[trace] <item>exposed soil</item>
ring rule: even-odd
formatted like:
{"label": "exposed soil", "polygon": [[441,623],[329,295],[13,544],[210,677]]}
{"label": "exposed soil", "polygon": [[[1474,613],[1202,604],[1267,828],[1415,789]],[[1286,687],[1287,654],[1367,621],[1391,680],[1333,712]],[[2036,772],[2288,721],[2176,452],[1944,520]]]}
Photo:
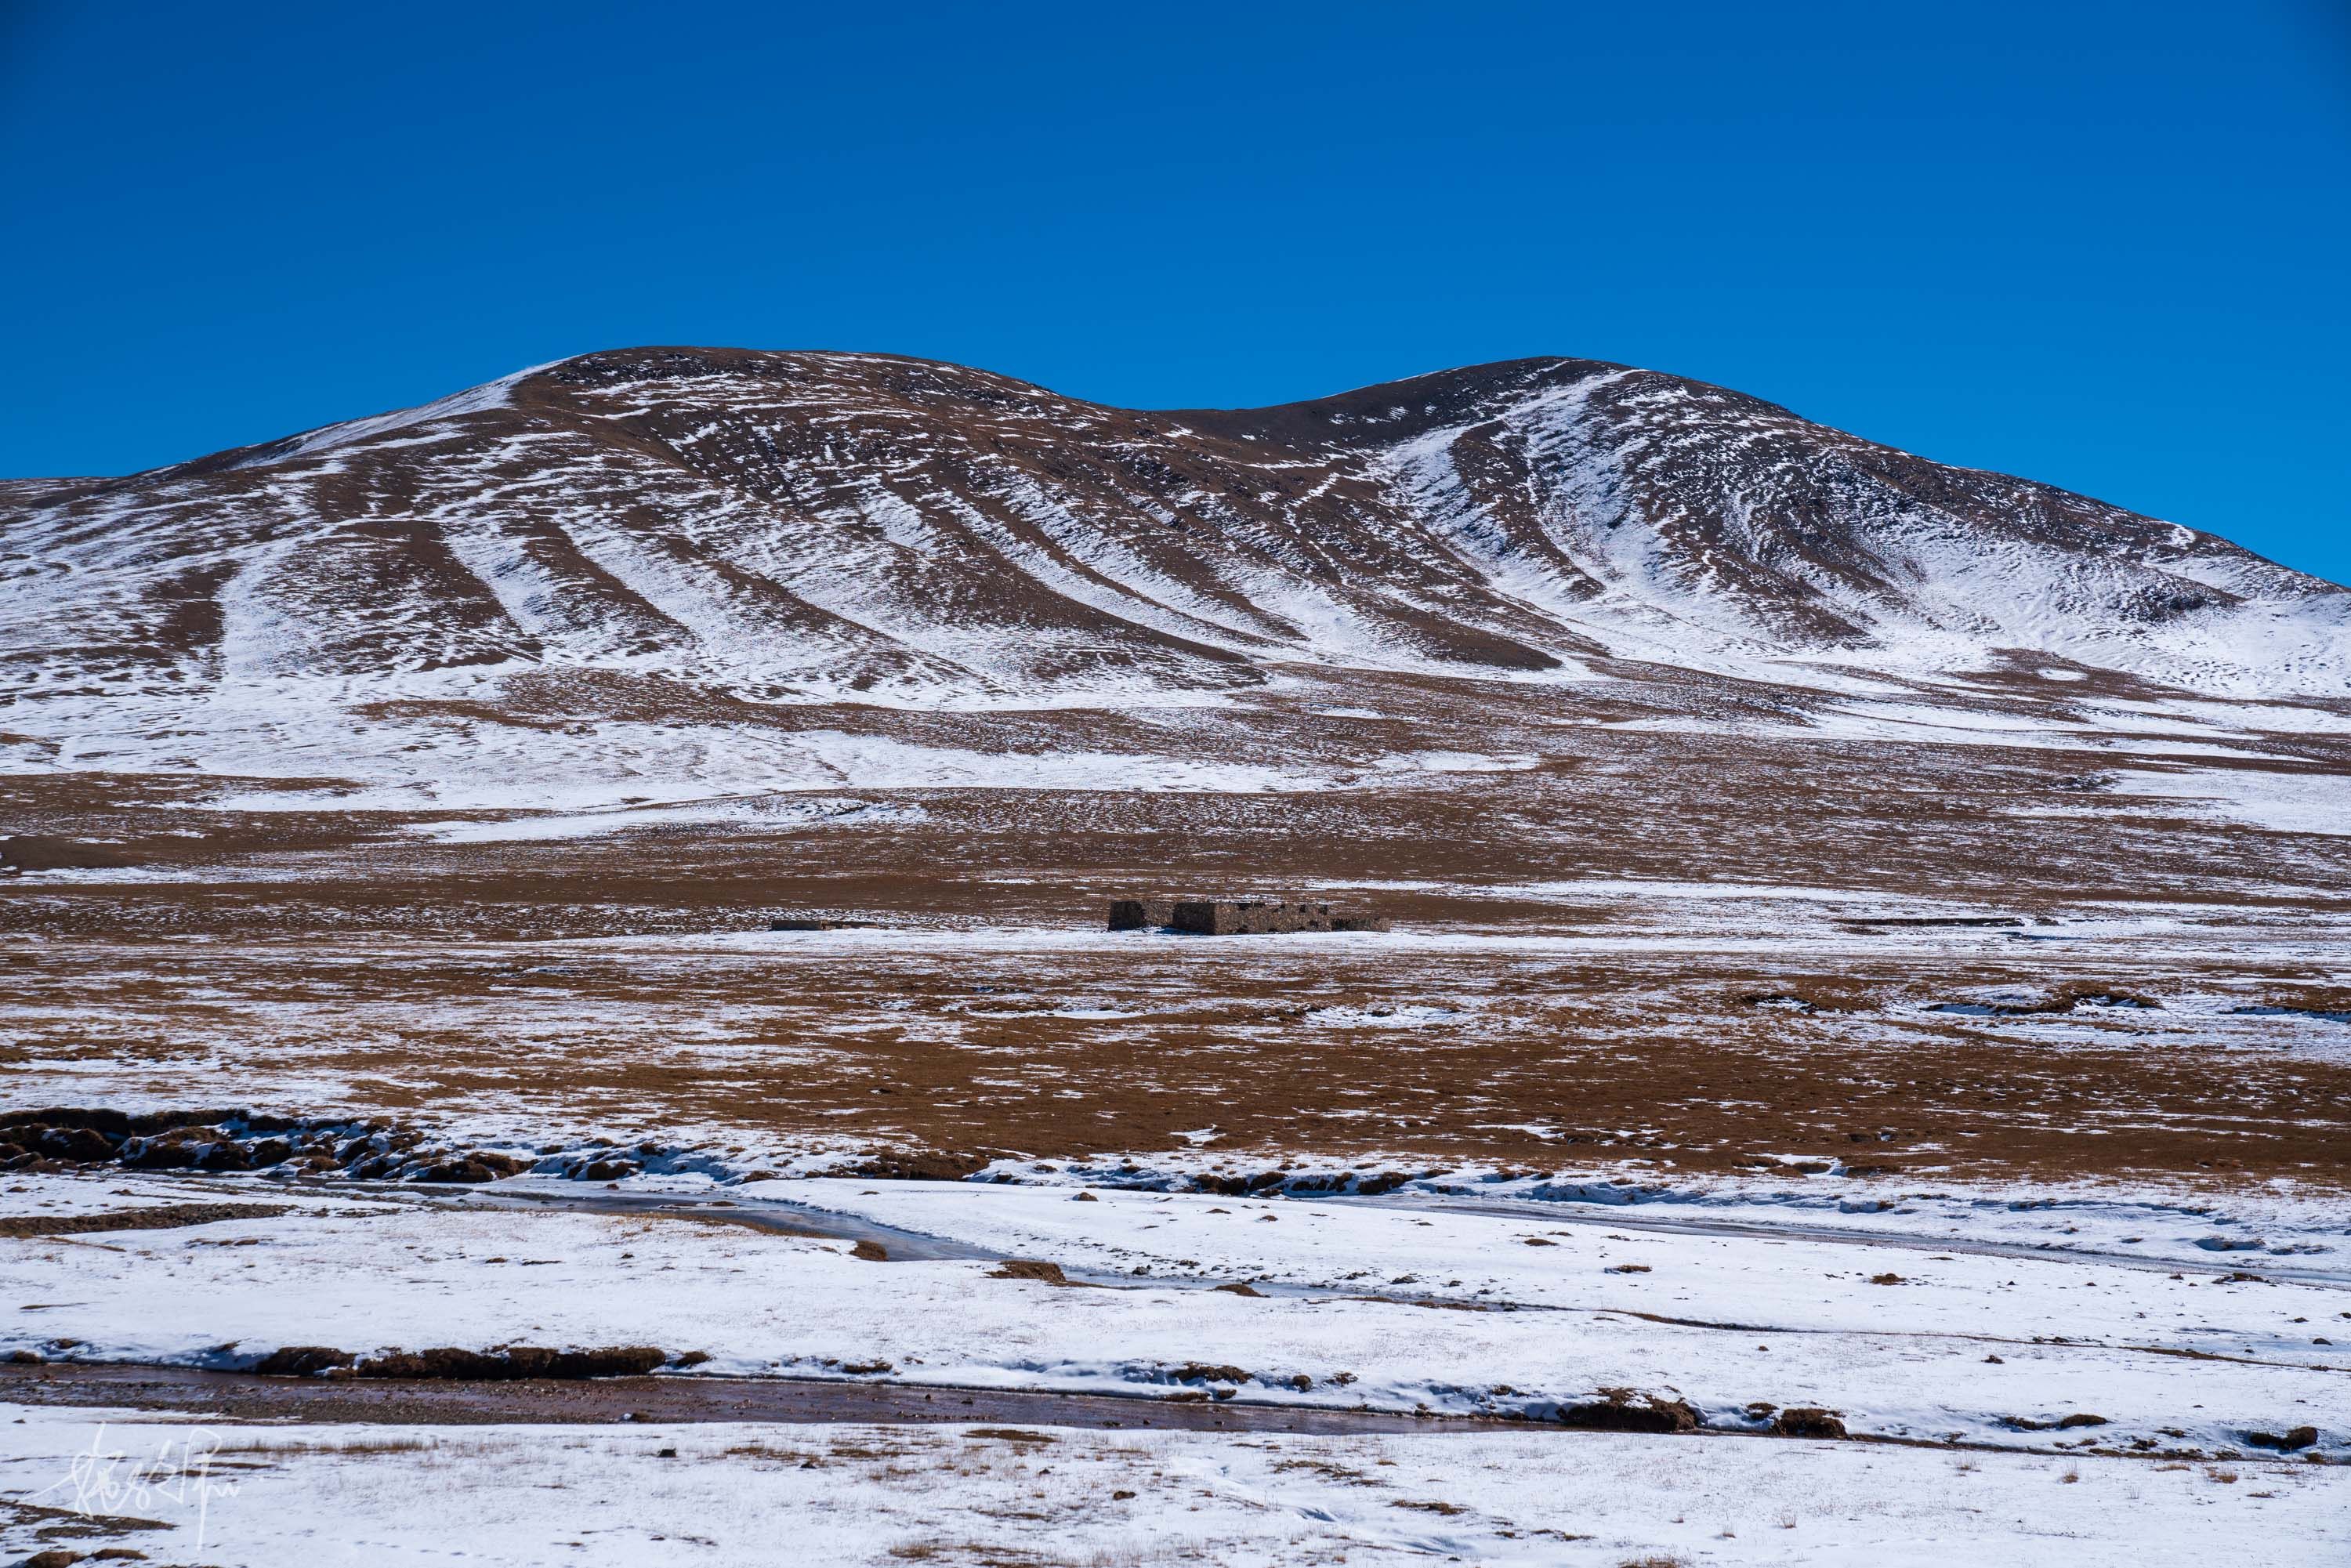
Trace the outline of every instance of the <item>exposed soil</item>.
{"label": "exposed soil", "polygon": [[139,1209],[76,1215],[16,1215],[0,1217],[0,1237],[13,1238],[182,1228],[233,1220],[267,1218],[289,1212],[286,1206],[236,1203],[193,1203],[155,1206]]}

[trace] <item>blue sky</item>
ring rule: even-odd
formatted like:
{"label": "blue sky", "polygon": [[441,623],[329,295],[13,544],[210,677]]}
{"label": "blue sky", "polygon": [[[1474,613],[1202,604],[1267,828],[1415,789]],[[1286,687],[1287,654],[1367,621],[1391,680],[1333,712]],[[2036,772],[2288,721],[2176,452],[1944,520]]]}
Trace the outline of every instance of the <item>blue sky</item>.
{"label": "blue sky", "polygon": [[2207,5],[89,5],[0,0],[1,358],[9,392],[0,474],[120,473],[439,395],[535,361],[647,341],[884,350],[976,363],[1097,400],[1144,406],[1268,403],[1477,361],[1558,352],[1627,361],[1725,383],[1929,457],[2028,475],[2226,535],[2301,568],[2351,581],[2351,19],[2342,0]]}

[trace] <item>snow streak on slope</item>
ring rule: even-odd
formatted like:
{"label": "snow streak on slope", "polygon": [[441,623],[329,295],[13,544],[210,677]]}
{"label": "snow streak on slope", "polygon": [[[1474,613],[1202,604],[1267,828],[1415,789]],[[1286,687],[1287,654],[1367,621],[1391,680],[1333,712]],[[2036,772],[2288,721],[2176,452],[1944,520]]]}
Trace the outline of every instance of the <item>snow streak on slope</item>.
{"label": "snow streak on slope", "polygon": [[1314,422],[1359,444],[1408,509],[1483,570],[1489,583],[1626,656],[1753,676],[1785,660],[1824,660],[1903,673],[1980,668],[1991,652],[2031,650],[2198,689],[2243,695],[2282,691],[2339,694],[2351,686],[2351,594],[2280,568],[2216,538],[2022,481],[1938,466],[1808,423],[1771,404],[1670,377],[1566,361],[1527,366],[1524,384],[1452,413],[1458,393],[1445,388],[1416,416],[1398,402],[1367,414],[1352,409],[1374,392],[1239,418]]}

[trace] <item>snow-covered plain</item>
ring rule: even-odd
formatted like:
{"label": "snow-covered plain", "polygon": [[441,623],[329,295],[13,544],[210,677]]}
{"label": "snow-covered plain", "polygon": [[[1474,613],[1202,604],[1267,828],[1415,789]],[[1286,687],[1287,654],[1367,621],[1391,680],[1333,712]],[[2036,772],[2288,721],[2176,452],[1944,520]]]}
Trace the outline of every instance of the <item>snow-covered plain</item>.
{"label": "snow-covered plain", "polygon": [[[777,1182],[723,1189],[727,1207],[583,1211],[579,1189],[515,1182],[464,1200],[266,1181],[27,1176],[11,1209],[52,1214],[202,1198],[271,1198],[293,1213],[190,1227],[0,1239],[0,1298],[17,1305],[0,1346],[57,1359],[245,1366],[282,1343],[374,1349],[647,1343],[712,1357],[682,1377],[781,1375],[959,1389],[1087,1391],[1324,1408],[1550,1416],[1621,1392],[1691,1403],[1713,1431],[1677,1437],[1542,1429],[1361,1436],[1178,1431],[1066,1427],[845,1425],[257,1426],[103,1410],[0,1409],[0,1546],[117,1542],[172,1558],[266,1565],[438,1560],[453,1552],[502,1563],[768,1563],[785,1537],[799,1561],[1300,1563],[1438,1558],[1502,1563],[1933,1563],[1968,1553],[2030,1565],[2205,1563],[2258,1537],[2264,1563],[2332,1564],[2351,1546],[2351,1275],[2337,1254],[2222,1255],[2278,1282],[2233,1281],[2210,1263],[2122,1258],[2124,1202],[2064,1215],[2024,1206],[1972,1232],[1964,1208],[1903,1204],[1842,1216],[1855,1228],[1656,1228],[1633,1211],[1531,1202],[1506,1213],[1425,1196],[1391,1203],[1227,1198],[1051,1186]],[[823,1225],[862,1216],[897,1258],[859,1259],[847,1240],[766,1233],[736,1222],[747,1209]],[[1795,1405],[1836,1410],[1851,1432],[1910,1447],[1746,1437]],[[975,1253],[1056,1260],[1072,1283],[1002,1277],[987,1257],[938,1257],[898,1224]],[[2321,1436],[2289,1454],[2257,1440],[2303,1424]]]}
{"label": "snow-covered plain", "polygon": [[[125,1412],[0,1406],[0,1489],[39,1508],[133,1515],[163,1526],[80,1536],[72,1547],[116,1542],[162,1559],[285,1568],[470,1561],[512,1565],[872,1564],[928,1561],[1075,1568],[1183,1563],[1257,1565],[1452,1561],[1522,1565],[1857,1568],[1983,1561],[2035,1568],[2205,1568],[2251,1550],[2279,1568],[2340,1563],[2351,1542],[2351,1469],[2267,1460],[2206,1465],[1775,1441],[1665,1439],[1552,1432],[1311,1437],[1025,1427],[715,1425],[411,1427],[205,1426]],[[87,1527],[78,1517],[19,1513],[0,1530],[0,1551],[48,1546],[41,1529]]]}
{"label": "snow-covered plain", "polygon": [[[792,812],[791,794],[951,789],[1295,793],[1387,786],[1419,776],[1509,773],[1589,756],[1589,738],[1543,723],[1506,682],[1496,684],[1488,750],[1424,738],[1404,723],[1349,737],[1323,733],[1330,712],[1291,709],[1290,683],[1275,683],[1281,706],[1252,711],[1211,693],[1176,701],[1144,688],[1085,700],[1160,733],[1151,747],[1088,745],[1074,720],[1050,737],[994,749],[852,732],[773,707],[760,723],[586,713],[566,725],[489,719],[507,700],[500,673],[465,669],[383,676],[381,690],[348,681],[269,674],[195,691],[85,690],[19,699],[0,741],[0,774],[138,773],[278,782],[267,790],[240,785],[200,798],[209,809],[247,811],[499,811],[550,814],[542,837],[661,823],[658,810],[694,813],[673,821],[704,827]],[[2151,715],[1854,698],[1814,709],[1794,693],[1792,711],[1779,718],[1679,715],[1590,721],[1604,730],[2081,753],[2085,766],[2117,769],[2092,805],[2109,813],[2206,812],[2275,831],[2351,832],[2351,794],[2339,776],[2265,747],[2262,737],[2330,737],[2346,721],[2335,707],[2252,705],[2240,718],[2222,704],[2177,704]],[[1277,714],[1307,745],[1250,731]],[[1050,723],[1056,704],[1041,699],[1027,708]],[[1603,682],[1582,688],[1594,701],[1609,689]]]}
{"label": "snow-covered plain", "polygon": [[[535,1205],[488,1207],[398,1197],[355,1205],[275,1182],[163,1184],[214,1195],[289,1192],[298,1212],[167,1230],[0,1241],[0,1294],[31,1306],[0,1330],[0,1352],[235,1369],[286,1345],[332,1345],[359,1354],[442,1346],[656,1344],[674,1355],[702,1353],[701,1375],[886,1377],[913,1385],[1162,1396],[1181,1391],[1313,1406],[1549,1418],[1617,1388],[1687,1402],[1718,1429],[1761,1431],[1782,1406],[1834,1409],[1853,1433],[1922,1441],[2220,1455],[2254,1451],[2254,1435],[2316,1426],[2315,1452],[2351,1459],[2351,1269],[2322,1242],[2291,1257],[2184,1252],[2203,1261],[2040,1248],[1971,1234],[1934,1205],[1868,1228],[1621,1225],[1569,1206],[1238,1198],[1022,1186],[783,1182],[727,1188],[725,1208],[619,1210]],[[958,1258],[893,1237],[904,1257],[879,1262],[852,1256],[848,1241],[771,1234],[731,1221],[761,1212],[850,1214],[968,1249]],[[1055,1262],[1074,1285],[997,1275],[1005,1256]]]}

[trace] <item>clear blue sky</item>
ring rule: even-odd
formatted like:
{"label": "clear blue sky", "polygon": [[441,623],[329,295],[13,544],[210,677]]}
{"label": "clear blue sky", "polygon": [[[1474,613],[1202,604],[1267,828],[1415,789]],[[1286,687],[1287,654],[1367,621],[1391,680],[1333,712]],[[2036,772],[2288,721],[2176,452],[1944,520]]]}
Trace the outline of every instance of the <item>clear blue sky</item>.
{"label": "clear blue sky", "polygon": [[2351,5],[2345,1],[1982,5],[105,5],[0,0],[0,360],[6,372],[0,474],[120,473],[426,399],[535,361],[648,341],[889,350],[977,364],[1102,401],[1148,406],[1275,402],[1458,363],[1552,352],[1618,360],[1726,383],[1934,458],[2022,473],[2229,536],[2294,565],[2351,580]]}

